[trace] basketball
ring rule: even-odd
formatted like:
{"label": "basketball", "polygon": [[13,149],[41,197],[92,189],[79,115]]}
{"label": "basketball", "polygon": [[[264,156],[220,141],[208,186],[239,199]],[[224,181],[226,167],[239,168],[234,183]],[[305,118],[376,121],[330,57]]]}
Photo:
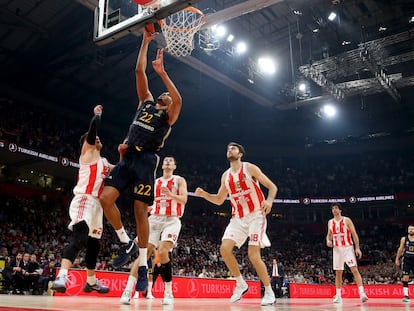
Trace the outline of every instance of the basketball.
{"label": "basketball", "polygon": [[145,28],[148,32],[153,33],[162,31],[161,30],[161,28],[158,22],[154,23],[152,23],[145,26]]}

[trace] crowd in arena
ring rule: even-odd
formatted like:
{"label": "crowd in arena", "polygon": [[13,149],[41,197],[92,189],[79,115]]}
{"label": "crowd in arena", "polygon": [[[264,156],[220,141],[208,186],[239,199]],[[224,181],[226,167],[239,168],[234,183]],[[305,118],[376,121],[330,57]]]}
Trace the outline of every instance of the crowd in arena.
{"label": "crowd in arena", "polygon": [[[244,160],[260,163],[261,169],[277,184],[280,190],[278,196],[285,198],[333,196],[340,196],[353,194],[364,195],[375,195],[411,191],[414,187],[414,164],[411,160],[414,155],[414,149],[409,149],[402,152],[394,152],[349,154],[345,155],[309,157],[302,156],[292,157],[271,156],[260,158],[248,158]],[[63,156],[77,161],[80,151],[79,138],[85,131],[87,127],[87,122],[81,126],[77,118],[66,116],[56,117],[56,112],[21,102],[17,105],[13,100],[1,100],[0,109],[3,113],[1,118],[0,133],[0,139],[20,144],[25,147],[44,152],[54,156]],[[164,148],[165,152],[174,156],[179,163],[177,172],[187,179],[190,192],[198,186],[215,191],[218,186],[219,178],[226,167],[224,149],[223,145],[223,153],[217,156],[196,154],[196,159],[186,150]],[[103,155],[112,163],[116,163],[119,158],[117,147],[120,142],[103,130]]]}
{"label": "crowd in arena", "polygon": [[[63,200],[45,200],[19,197],[2,194],[1,198],[0,221],[0,243],[1,255],[6,261],[6,267],[12,263],[12,259],[19,253],[31,255],[39,262],[40,267],[44,267],[51,255],[55,260],[55,266],[59,267],[63,248],[67,234],[67,206]],[[334,284],[334,274],[332,267],[331,250],[325,246],[326,225],[321,223],[318,230],[310,229],[305,223],[300,226],[276,224],[269,220],[268,231],[272,241],[272,247],[264,249],[263,257],[268,266],[275,257],[283,264],[285,273],[285,282],[325,284]],[[207,277],[218,278],[230,278],[231,276],[219,254],[220,238],[228,219],[222,216],[206,212],[199,215],[187,215],[183,217],[183,227],[177,246],[171,254],[175,275],[197,277],[205,268]],[[400,283],[399,269],[394,265],[395,254],[399,239],[407,229],[399,225],[361,223],[358,226],[360,233],[361,246],[366,262],[361,268],[361,273],[366,284],[387,283]],[[110,225],[106,223],[99,259],[96,266],[98,270],[115,270],[110,263],[116,255],[118,243],[116,236]],[[257,280],[255,272],[247,259],[247,248],[244,247],[237,251],[237,257],[245,279]],[[29,283],[21,283],[17,289],[12,287],[15,282],[11,278],[7,288],[20,292],[28,291],[40,293],[39,285]],[[122,215],[129,232],[134,232],[133,215],[129,209],[122,209]],[[84,253],[80,253],[77,267],[84,268]],[[117,270],[129,271],[129,263]],[[347,282],[352,282],[352,274],[348,273],[346,277]],[[34,287],[26,287],[30,284]]]}
{"label": "crowd in arena", "polygon": [[[53,189],[38,189],[43,195],[33,196],[0,193],[0,256],[6,261],[3,277],[7,281],[6,288],[17,292],[43,293],[46,289],[41,281],[43,268],[49,265],[50,259],[54,257],[54,266],[58,268],[68,230],[68,207],[71,197],[70,189],[65,193],[56,194]],[[254,160],[279,187],[279,197],[287,198],[300,197],[329,197],[353,194],[364,195],[391,194],[414,190],[414,176],[413,151],[406,153],[361,154],[341,157],[285,158]],[[268,230],[273,246],[263,250],[263,258],[269,266],[274,257],[284,265],[285,282],[330,284],[334,282],[331,252],[325,245],[326,220],[311,228],[307,224],[288,223],[280,224],[274,219],[269,219]],[[14,142],[49,154],[77,159],[79,155],[78,137],[84,132],[68,118],[56,118],[51,111],[43,110],[39,113],[34,106],[26,104],[25,109],[9,100],[2,100],[0,104],[1,115],[0,139]],[[189,201],[183,220],[183,227],[176,247],[171,254],[175,275],[198,277],[204,268],[208,277],[219,278],[232,277],[219,255],[220,238],[228,221],[228,216],[213,212],[207,207],[203,211],[191,212],[199,208],[199,201],[195,198]],[[406,228],[395,222],[394,224],[356,220],[365,262],[360,269],[365,284],[386,283],[400,283],[399,269],[393,264],[400,237],[406,232]],[[186,178],[189,191],[193,191],[197,185],[216,192],[221,173],[227,168],[223,163],[224,151],[218,158],[199,159],[177,151],[173,154],[178,160],[177,173]],[[37,261],[37,276],[26,282],[17,282],[13,275],[7,275],[7,271],[18,253],[27,254]],[[118,242],[112,227],[106,223],[97,269],[113,270],[111,263],[117,252]],[[244,247],[237,251],[237,258],[245,279],[257,279],[255,272],[247,259],[247,249]],[[135,233],[133,213],[126,200],[119,205],[127,232]],[[108,139],[104,142],[110,154],[104,154],[114,162],[117,158],[116,150],[117,142]],[[16,182],[5,174],[0,174],[0,181],[11,183]],[[84,267],[84,253],[79,254],[79,268]],[[352,282],[352,273],[344,275],[347,282]],[[128,272],[129,266],[125,265],[120,270]]]}

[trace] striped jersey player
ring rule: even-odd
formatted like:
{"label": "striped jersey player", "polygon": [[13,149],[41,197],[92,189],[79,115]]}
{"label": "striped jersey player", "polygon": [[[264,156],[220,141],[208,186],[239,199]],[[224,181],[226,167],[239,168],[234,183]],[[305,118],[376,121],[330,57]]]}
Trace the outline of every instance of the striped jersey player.
{"label": "striped jersey player", "polygon": [[[233,253],[234,247],[240,248],[249,238],[248,247],[248,256],[265,288],[265,293],[261,302],[262,305],[271,305],[275,303],[275,296],[270,284],[270,279],[265,265],[260,254],[261,248],[270,246],[270,242],[266,234],[267,221],[265,216],[270,213],[274,199],[277,193],[277,187],[261,170],[258,166],[248,162],[242,162],[242,158],[245,154],[244,147],[238,143],[230,142],[227,147],[227,158],[230,164],[230,168],[224,172],[221,178],[221,184],[217,194],[212,194],[207,192],[201,188],[196,189],[195,194],[214,204],[219,205],[223,204],[228,196],[232,209],[232,217],[223,235],[220,251],[224,261],[236,280],[236,286],[230,301],[233,303],[239,301],[248,290],[248,286],[241,274],[239,268],[237,261]],[[259,185],[263,185],[267,190],[267,196],[266,198]]]}
{"label": "striped jersey player", "polygon": [[104,180],[113,167],[105,158],[101,157],[102,144],[97,134],[97,129],[100,122],[103,106],[97,105],[94,109],[94,116],[90,123],[89,130],[80,138],[81,148],[81,154],[79,160],[80,166],[77,184],[73,190],[74,196],[69,207],[69,215],[71,220],[68,227],[72,232],[69,242],[63,249],[63,257],[60,271],[52,286],[53,290],[62,293],[66,292],[68,280],[68,271],[73,265],[75,259],[83,249],[86,249],[85,258],[87,278],[83,291],[88,292],[95,291],[102,294],[110,292],[110,288],[101,283],[96,279],[95,270],[96,263],[100,248],[100,241],[103,231],[103,210],[99,198],[103,188]]}
{"label": "striped jersey player", "polygon": [[353,274],[355,282],[358,286],[360,298],[362,302],[366,302],[369,298],[365,294],[361,276],[357,266],[357,258],[362,258],[362,253],[360,249],[359,238],[352,220],[348,217],[342,216],[342,206],[338,203],[333,203],[331,206],[331,210],[334,217],[328,221],[328,230],[326,238],[326,245],[333,248],[333,270],[335,270],[336,275],[335,280],[336,290],[336,294],[333,301],[335,303],[342,303],[341,291],[342,283],[342,278],[345,262]]}

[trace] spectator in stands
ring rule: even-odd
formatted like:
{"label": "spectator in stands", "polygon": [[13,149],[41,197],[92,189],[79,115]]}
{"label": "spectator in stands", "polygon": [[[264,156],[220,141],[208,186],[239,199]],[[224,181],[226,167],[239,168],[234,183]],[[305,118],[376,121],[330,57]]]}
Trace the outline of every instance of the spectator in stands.
{"label": "spectator in stands", "polygon": [[278,262],[276,258],[272,259],[272,263],[269,267],[269,274],[271,277],[271,285],[276,297],[276,298],[281,297],[282,297],[282,286],[284,278],[284,273],[283,266],[279,263]]}
{"label": "spectator in stands", "polygon": [[202,272],[197,276],[200,278],[208,278],[209,276],[206,269],[204,268],[203,267]]}
{"label": "spectator in stands", "polygon": [[56,277],[56,274],[55,261],[51,259],[43,269],[38,281],[40,290],[43,295],[45,295],[49,289],[49,285],[48,285],[50,281],[54,281]]}
{"label": "spectator in stands", "polygon": [[10,272],[11,273],[7,273],[7,277],[9,277],[11,282],[12,289],[14,294],[23,294],[24,286],[24,277],[23,272],[24,274],[23,258],[23,254],[22,252],[18,252],[16,256],[17,257],[12,258],[7,268]]}
{"label": "spectator in stands", "polygon": [[42,267],[42,268],[48,265],[50,261],[55,261],[55,257],[54,253],[49,253],[46,260],[44,262],[43,260]]}
{"label": "spectator in stands", "polygon": [[40,274],[42,269],[40,267],[39,263],[37,262],[37,258],[35,254],[31,254],[30,257],[27,280],[28,278],[28,288],[30,292],[34,294],[38,294],[39,290],[37,285]]}

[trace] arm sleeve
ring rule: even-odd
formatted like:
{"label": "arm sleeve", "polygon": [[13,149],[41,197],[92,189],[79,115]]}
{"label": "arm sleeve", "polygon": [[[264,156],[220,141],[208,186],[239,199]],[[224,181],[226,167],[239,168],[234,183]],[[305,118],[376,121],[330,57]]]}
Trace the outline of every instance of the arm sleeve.
{"label": "arm sleeve", "polygon": [[91,120],[88,132],[86,139],[87,143],[91,145],[95,145],[96,138],[97,134],[97,130],[98,126],[99,125],[101,120],[101,116],[99,115],[95,115]]}

